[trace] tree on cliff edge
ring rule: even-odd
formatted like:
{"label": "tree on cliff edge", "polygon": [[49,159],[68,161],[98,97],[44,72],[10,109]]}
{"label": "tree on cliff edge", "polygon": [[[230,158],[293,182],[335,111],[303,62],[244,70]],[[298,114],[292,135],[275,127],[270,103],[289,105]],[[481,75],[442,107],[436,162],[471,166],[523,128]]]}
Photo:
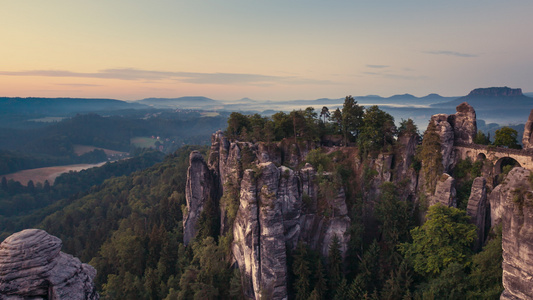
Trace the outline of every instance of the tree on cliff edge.
{"label": "tree on cliff edge", "polygon": [[356,139],[358,135],[363,118],[364,112],[364,106],[359,106],[351,95],[346,97],[343,105],[342,112],[342,128],[344,139],[345,145],[346,145],[355,138]]}

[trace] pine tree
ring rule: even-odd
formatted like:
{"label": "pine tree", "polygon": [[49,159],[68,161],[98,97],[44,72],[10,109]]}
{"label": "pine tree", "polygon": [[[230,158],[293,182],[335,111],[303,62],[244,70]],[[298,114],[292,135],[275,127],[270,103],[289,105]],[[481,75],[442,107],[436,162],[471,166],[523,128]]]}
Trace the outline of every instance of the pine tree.
{"label": "pine tree", "polygon": [[313,291],[314,292],[316,291],[317,295],[319,299],[323,299],[327,293],[327,281],[324,272],[325,272],[324,267],[322,263],[322,261],[319,257],[318,261],[315,276],[315,287]]}
{"label": "pine tree", "polygon": [[307,249],[305,245],[300,241],[294,254],[293,272],[296,277],[295,281],[294,286],[296,293],[296,299],[302,300],[306,300],[309,296],[310,284],[310,272],[307,259]]}
{"label": "pine tree", "polygon": [[335,234],[329,247],[328,258],[328,278],[329,288],[332,293],[337,290],[339,284],[343,278],[342,269],[342,255],[340,249],[340,243],[337,236]]}

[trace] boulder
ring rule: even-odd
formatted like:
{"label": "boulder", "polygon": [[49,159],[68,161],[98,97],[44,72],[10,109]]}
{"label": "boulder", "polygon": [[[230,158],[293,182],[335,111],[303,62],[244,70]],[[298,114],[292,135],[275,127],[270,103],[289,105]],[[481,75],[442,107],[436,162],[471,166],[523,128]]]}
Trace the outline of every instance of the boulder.
{"label": "boulder", "polygon": [[90,265],[81,263],[80,260],[68,254],[61,252],[62,243],[60,239],[47,233],[43,230],[35,229],[27,229],[9,236],[0,245],[0,299],[100,299],[92,280],[96,275],[96,270]]}

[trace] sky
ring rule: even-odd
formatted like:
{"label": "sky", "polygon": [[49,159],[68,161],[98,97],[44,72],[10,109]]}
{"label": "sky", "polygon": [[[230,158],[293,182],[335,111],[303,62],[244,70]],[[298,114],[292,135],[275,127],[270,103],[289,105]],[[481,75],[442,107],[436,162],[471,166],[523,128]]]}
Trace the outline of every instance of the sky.
{"label": "sky", "polygon": [[474,88],[498,86],[522,88],[524,92],[533,92],[533,0],[449,0],[445,1],[405,0],[358,1],[354,0],[268,0],[203,0],[193,1],[165,0],[48,0],[0,1],[0,97],[59,97],[110,98],[125,100],[135,100],[152,97],[204,96],[219,100],[236,100],[246,97],[258,100],[285,100],[331,98],[342,98],[347,95],[361,96],[370,94],[385,96],[408,93],[418,96],[436,93],[446,96],[463,96]]}

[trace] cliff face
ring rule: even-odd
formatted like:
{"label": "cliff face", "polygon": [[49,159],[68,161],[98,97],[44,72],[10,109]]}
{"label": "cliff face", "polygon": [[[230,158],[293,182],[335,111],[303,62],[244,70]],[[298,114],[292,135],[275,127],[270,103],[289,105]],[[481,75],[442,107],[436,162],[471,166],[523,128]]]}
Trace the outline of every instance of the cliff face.
{"label": "cliff face", "polygon": [[524,132],[522,140],[523,148],[525,149],[529,149],[533,148],[533,110],[531,110],[530,114],[524,128]]}
{"label": "cliff face", "polygon": [[467,206],[467,215],[471,216],[471,221],[477,228],[477,232],[478,236],[475,247],[476,250],[480,250],[483,245],[485,237],[485,232],[487,213],[487,198],[486,179],[482,177],[476,177],[473,182],[470,195]]}
{"label": "cliff face", "polygon": [[476,113],[472,106],[465,102],[464,102],[456,107],[456,113],[451,115],[441,114],[433,115],[430,121],[436,125],[436,130],[440,137],[441,146],[442,162],[444,168],[444,172],[448,172],[455,163],[457,159],[454,155],[453,150],[454,145],[461,144],[472,144],[477,132],[477,126]]}
{"label": "cliff face", "polygon": [[213,175],[211,171],[207,166],[201,154],[197,151],[193,151],[189,157],[189,163],[186,192],[187,212],[184,216],[183,224],[184,228],[184,244],[187,245],[194,237],[197,231],[196,224],[206,202],[210,197],[212,201],[216,199],[217,195],[217,190],[214,184]]}
{"label": "cliff face", "polygon": [[[209,197],[220,206],[221,224],[221,234],[232,232],[234,240],[232,246],[233,259],[240,269],[243,283],[244,293],[249,298],[259,299],[261,295],[267,294],[270,299],[287,299],[287,253],[296,247],[298,242],[302,241],[326,257],[329,247],[335,235],[339,239],[342,253],[346,252],[349,237],[348,230],[350,223],[343,188],[337,187],[331,189],[329,198],[320,198],[316,171],[309,163],[298,171],[293,170],[304,161],[307,155],[315,146],[311,143],[290,143],[286,141],[270,145],[228,141],[220,131],[213,135],[209,160],[206,164],[200,154],[196,152],[191,153],[189,170],[186,188],[187,212],[184,221],[185,243],[191,241],[197,231],[196,226],[205,202]],[[227,215],[227,203],[219,198],[228,194],[238,196],[239,206],[234,220],[232,224]]]}
{"label": "cliff face", "polygon": [[448,121],[454,130],[454,138],[456,144],[472,144],[477,133],[477,128],[476,113],[473,107],[464,102],[456,107],[456,113],[448,117]]}
{"label": "cliff face", "polygon": [[0,299],[100,299],[93,284],[93,280],[96,275],[96,270],[89,265],[81,263],[79,259],[60,251],[62,244],[60,239],[41,230],[35,229],[28,229],[11,235],[0,244]]}
{"label": "cliff face", "polygon": [[455,179],[448,174],[447,173],[443,173],[438,180],[435,190],[434,195],[430,199],[429,204],[430,206],[439,203],[449,207],[457,207],[457,202],[455,184]]}
{"label": "cliff face", "polygon": [[325,257],[328,252],[328,248],[335,235],[339,238],[342,252],[346,251],[349,236],[347,231],[351,220],[348,218],[344,192],[340,189],[335,197],[328,200],[327,206],[332,208],[328,217],[318,209],[317,188],[314,182],[316,172],[309,164],[298,173],[284,166],[278,167],[272,162],[259,163],[257,171],[249,169],[245,171],[241,184],[240,195],[240,204],[233,228],[234,241],[232,247],[234,258],[241,271],[243,279],[245,295],[250,298],[259,299],[261,294],[267,294],[270,299],[283,299],[287,297],[287,263],[286,252],[295,248],[298,241],[303,241],[318,251]]}
{"label": "cliff face", "polygon": [[528,180],[531,172],[522,168],[514,168],[508,175],[505,181],[494,189],[489,198],[492,207],[493,203],[498,205],[499,209],[491,212],[495,214],[494,219],[501,219],[502,226],[503,272],[503,285],[505,289],[500,299],[533,299],[533,290],[531,287],[531,280],[533,276],[533,232],[533,192]]}

